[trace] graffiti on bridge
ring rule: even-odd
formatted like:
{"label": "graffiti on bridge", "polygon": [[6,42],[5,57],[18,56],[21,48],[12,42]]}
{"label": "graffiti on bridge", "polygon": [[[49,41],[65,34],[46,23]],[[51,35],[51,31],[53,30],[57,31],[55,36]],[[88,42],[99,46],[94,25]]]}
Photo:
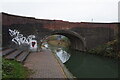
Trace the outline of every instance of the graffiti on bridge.
{"label": "graffiti on bridge", "polygon": [[24,44],[28,44],[30,47],[30,49],[37,48],[37,40],[34,40],[35,36],[36,35],[29,35],[28,37],[24,37],[23,34],[19,34],[21,33],[17,30],[13,30],[9,29],[9,33],[12,38],[13,36],[12,41],[13,43],[14,41],[14,43],[19,45]]}

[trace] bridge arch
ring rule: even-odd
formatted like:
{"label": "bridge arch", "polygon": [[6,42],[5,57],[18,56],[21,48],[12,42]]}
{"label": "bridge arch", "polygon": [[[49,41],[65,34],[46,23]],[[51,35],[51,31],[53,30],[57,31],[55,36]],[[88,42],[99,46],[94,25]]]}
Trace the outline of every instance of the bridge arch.
{"label": "bridge arch", "polygon": [[54,35],[62,35],[66,37],[70,40],[71,46],[71,48],[82,51],[86,51],[86,44],[85,40],[82,36],[77,33],[73,31],[67,30],[55,30],[51,32],[44,37],[44,39],[49,36]]}

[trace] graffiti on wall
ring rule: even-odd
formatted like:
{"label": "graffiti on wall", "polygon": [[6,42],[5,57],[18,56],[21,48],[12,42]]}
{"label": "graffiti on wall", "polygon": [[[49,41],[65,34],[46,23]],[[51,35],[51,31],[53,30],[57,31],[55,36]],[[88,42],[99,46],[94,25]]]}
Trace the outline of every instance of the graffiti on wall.
{"label": "graffiti on wall", "polygon": [[28,37],[24,37],[23,34],[19,34],[21,33],[17,30],[13,30],[9,29],[9,33],[12,38],[13,36],[12,41],[13,42],[16,44],[20,45],[24,44],[28,44],[30,47],[30,49],[37,48],[37,41],[35,39],[34,41],[35,35],[29,35]]}

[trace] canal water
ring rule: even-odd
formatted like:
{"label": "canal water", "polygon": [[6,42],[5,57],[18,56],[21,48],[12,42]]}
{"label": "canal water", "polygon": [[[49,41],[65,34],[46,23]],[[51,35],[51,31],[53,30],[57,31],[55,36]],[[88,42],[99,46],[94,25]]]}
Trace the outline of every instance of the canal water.
{"label": "canal water", "polygon": [[118,78],[118,61],[113,59],[108,58],[100,56],[88,54],[89,53],[81,52],[76,50],[70,49],[70,50],[58,47],[49,46],[51,50],[55,52],[55,53],[64,64],[67,68],[73,75],[74,76],[78,78]]}
{"label": "canal water", "polygon": [[71,56],[69,60],[65,63],[66,66],[72,74],[78,78],[118,78],[118,61],[116,61],[116,60],[103,57],[99,56],[93,55],[86,53],[75,50],[71,50],[70,53],[71,51]]}

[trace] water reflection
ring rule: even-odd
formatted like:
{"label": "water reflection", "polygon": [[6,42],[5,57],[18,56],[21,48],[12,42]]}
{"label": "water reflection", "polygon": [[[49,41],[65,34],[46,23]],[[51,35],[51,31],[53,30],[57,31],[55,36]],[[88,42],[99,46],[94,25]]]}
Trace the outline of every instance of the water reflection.
{"label": "water reflection", "polygon": [[52,46],[47,43],[43,43],[41,47],[43,49],[51,49],[57,56],[61,61],[63,63],[67,62],[69,60],[70,56],[69,52],[68,54],[67,51],[66,52],[62,46],[61,48]]}
{"label": "water reflection", "polygon": [[56,50],[55,51],[56,54],[62,62],[63,63],[64,63],[69,60],[70,56],[70,54],[63,50],[61,49],[63,48],[59,48]]}
{"label": "water reflection", "polygon": [[43,43],[42,42],[41,48],[44,49],[48,49],[49,46],[47,42]]}

